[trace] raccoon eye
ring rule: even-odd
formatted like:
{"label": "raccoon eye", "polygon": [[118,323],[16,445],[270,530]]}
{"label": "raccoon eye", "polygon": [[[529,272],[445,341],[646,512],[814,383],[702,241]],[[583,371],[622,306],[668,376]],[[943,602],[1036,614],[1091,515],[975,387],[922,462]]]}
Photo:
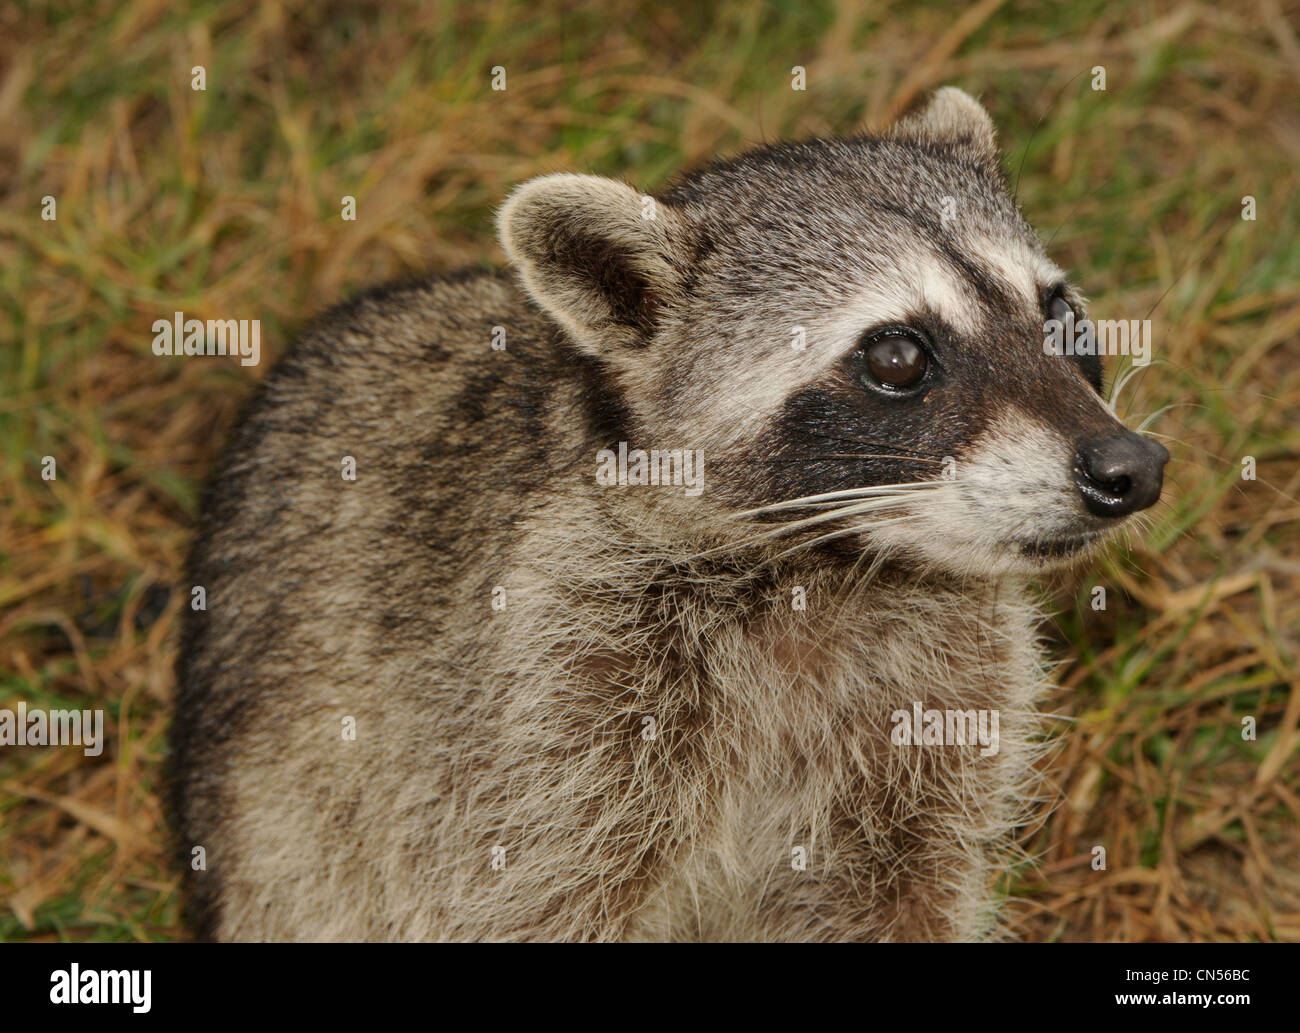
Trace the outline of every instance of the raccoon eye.
{"label": "raccoon eye", "polygon": [[1073,309],[1059,291],[1049,299],[1047,308],[1049,318],[1062,323],[1073,316]]}
{"label": "raccoon eye", "polygon": [[[1063,296],[1063,287],[1058,286],[1048,300],[1046,308],[1048,318],[1055,320],[1064,325],[1069,317],[1077,321],[1078,317],[1073,308]],[[1102,387],[1102,365],[1100,355],[1078,355],[1074,360],[1082,371],[1088,381],[1100,395]]]}
{"label": "raccoon eye", "polygon": [[863,351],[870,377],[876,384],[890,390],[901,391],[916,386],[925,376],[929,363],[925,350],[910,336],[900,333],[889,332],[874,338],[865,343]]}

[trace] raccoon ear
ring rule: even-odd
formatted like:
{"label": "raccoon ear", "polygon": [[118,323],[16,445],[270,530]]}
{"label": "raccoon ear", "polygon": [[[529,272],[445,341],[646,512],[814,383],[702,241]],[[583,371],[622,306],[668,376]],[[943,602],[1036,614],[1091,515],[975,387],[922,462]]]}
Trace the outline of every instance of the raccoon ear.
{"label": "raccoon ear", "polygon": [[943,87],[934,92],[924,105],[899,119],[889,130],[889,135],[895,138],[923,144],[936,144],[962,148],[981,160],[997,163],[999,157],[994,123],[982,105],[965,91],[955,87]]}
{"label": "raccoon ear", "polygon": [[498,233],[505,252],[519,270],[524,287],[534,300],[568,330],[583,348],[598,355],[624,347],[642,347],[651,339],[661,307],[680,287],[680,262],[676,260],[685,228],[680,215],[662,203],[644,196],[626,184],[598,176],[553,174],[524,183],[507,199],[498,216]]}

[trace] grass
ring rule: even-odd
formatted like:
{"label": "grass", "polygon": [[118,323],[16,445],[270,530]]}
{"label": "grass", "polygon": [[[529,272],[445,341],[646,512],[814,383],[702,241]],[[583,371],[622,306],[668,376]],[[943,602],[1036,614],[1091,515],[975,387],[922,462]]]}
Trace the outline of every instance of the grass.
{"label": "grass", "polygon": [[[1038,860],[1005,884],[1015,934],[1033,940],[1300,940],[1300,533],[1300,155],[1298,6],[1280,1],[1046,5],[986,0],[955,15],[942,3],[622,4],[342,4],[129,1],[5,6],[0,25],[0,706],[104,707],[109,746],[95,759],[73,749],[0,749],[0,939],[141,940],[182,938],[157,789],[172,680],[182,567],[199,489],[242,399],[308,316],[382,279],[501,261],[490,217],[512,185],[546,170],[597,171],[654,190],[675,170],[768,138],[843,133],[880,125],[927,88],[952,82],[982,96],[999,126],[1021,206],[1104,318],[1153,318],[1157,363],[1125,388],[1119,409],[1136,417],[1175,405],[1151,424],[1173,451],[1166,494],[1149,532],[1052,596],[1057,615],[1043,629],[1060,664],[1048,798],[1021,838]],[[150,354],[152,320],[179,310],[199,318],[260,317],[265,361],[250,371],[227,359],[161,359]],[[357,198],[356,221],[339,218],[343,195]],[[493,66],[506,68],[507,90],[489,89]],[[790,89],[793,66],[806,68],[807,91]],[[205,66],[207,91],[191,90],[193,66]],[[57,220],[40,219],[43,197],[56,198]],[[57,480],[41,479],[43,456],[55,457]],[[1106,610],[1091,608],[1093,586],[1107,588]],[[1255,457],[1258,479],[1241,479],[1243,457]],[[1257,220],[1241,219],[1244,196],[1255,197]],[[1092,90],[1093,67],[1105,66],[1106,90]],[[1257,738],[1242,740],[1242,717],[1256,721]],[[1096,846],[1106,848],[1106,870],[1091,867]]]}

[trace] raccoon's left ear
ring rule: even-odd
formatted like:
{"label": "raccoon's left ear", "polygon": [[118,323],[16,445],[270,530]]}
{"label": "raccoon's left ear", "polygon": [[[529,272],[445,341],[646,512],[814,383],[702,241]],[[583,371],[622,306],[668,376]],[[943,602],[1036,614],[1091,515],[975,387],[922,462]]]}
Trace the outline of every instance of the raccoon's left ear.
{"label": "raccoon's left ear", "polygon": [[995,126],[989,114],[977,100],[959,88],[944,87],[934,92],[923,106],[899,119],[889,130],[889,136],[918,143],[943,145],[963,149],[980,160],[996,164],[999,159]]}
{"label": "raccoon's left ear", "polygon": [[608,356],[625,349],[643,347],[651,338],[663,306],[680,290],[688,230],[678,212],[618,181],[591,175],[556,174],[533,179],[514,191],[498,215],[499,236],[505,252],[518,269],[524,286],[535,302],[567,329],[577,344],[592,354]]}

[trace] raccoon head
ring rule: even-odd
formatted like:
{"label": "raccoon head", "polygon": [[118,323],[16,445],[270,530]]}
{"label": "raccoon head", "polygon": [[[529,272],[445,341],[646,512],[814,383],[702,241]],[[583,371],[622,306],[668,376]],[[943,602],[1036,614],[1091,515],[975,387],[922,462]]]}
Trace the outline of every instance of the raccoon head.
{"label": "raccoon head", "polygon": [[1006,191],[992,121],[976,100],[948,87],[881,135],[768,146],[690,174],[656,198],[599,176],[553,175],[529,182],[512,195],[498,217],[501,239],[529,294],[605,372],[645,449],[702,449],[710,474],[697,511],[700,520],[729,520],[737,542],[762,537],[852,553],[872,549],[965,573],[1029,572],[1073,559],[1160,496],[1166,450],[1122,426],[1103,399],[1100,358],[1059,354],[1044,346],[1047,322],[1085,319],[1084,298],[1051,261]]}

